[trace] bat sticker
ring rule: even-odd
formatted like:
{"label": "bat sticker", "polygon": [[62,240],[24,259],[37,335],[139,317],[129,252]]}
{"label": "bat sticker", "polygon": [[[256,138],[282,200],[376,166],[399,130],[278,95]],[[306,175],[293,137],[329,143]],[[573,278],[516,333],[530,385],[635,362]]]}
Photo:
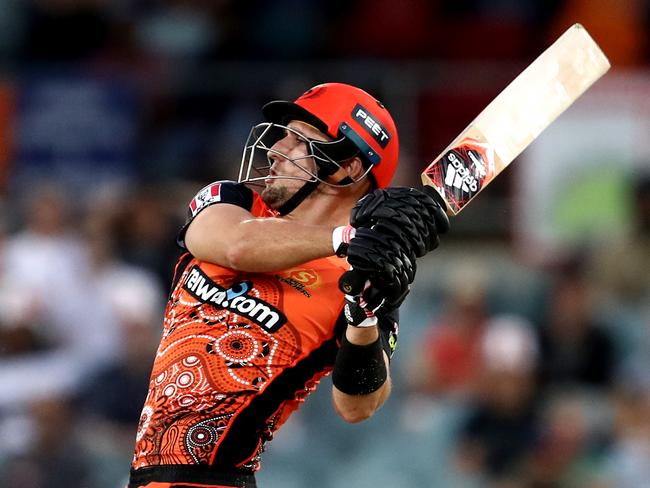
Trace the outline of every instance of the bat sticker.
{"label": "bat sticker", "polygon": [[485,181],[489,182],[495,172],[492,155],[485,144],[473,139],[467,139],[445,152],[441,157],[426,169],[425,174],[442,194],[454,213],[459,211],[482,189]]}

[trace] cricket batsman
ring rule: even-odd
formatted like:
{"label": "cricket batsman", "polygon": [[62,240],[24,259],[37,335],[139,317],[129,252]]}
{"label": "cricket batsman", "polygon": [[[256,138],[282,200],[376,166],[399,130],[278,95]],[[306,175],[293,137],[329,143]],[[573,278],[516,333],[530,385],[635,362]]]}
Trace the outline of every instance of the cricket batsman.
{"label": "cricket batsman", "polygon": [[[438,246],[439,234],[448,231],[449,221],[439,202],[417,189],[388,187],[396,169],[399,151],[398,134],[392,117],[382,104],[360,88],[338,83],[325,83],[308,90],[294,102],[273,101],[262,108],[266,121],[253,127],[245,146],[238,181],[217,181],[200,190],[190,202],[187,221],[177,237],[182,253],[177,263],[164,318],[164,326],[138,428],[128,488],[215,487],[255,487],[255,476],[265,444],[325,375],[332,373],[334,409],[345,421],[355,423],[371,417],[387,399],[391,388],[389,366],[398,335],[398,309],[415,277],[416,259]],[[351,268],[364,287],[356,297],[339,291],[339,277]]]}

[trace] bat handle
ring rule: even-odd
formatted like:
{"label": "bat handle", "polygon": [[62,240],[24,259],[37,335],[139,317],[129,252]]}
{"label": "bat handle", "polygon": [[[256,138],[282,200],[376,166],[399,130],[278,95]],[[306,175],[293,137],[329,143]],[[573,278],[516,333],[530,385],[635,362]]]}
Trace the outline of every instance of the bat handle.
{"label": "bat handle", "polygon": [[339,279],[339,289],[344,293],[348,295],[355,296],[359,295],[364,289],[367,278],[363,274],[363,273],[353,269],[348,270],[350,271],[345,271]]}

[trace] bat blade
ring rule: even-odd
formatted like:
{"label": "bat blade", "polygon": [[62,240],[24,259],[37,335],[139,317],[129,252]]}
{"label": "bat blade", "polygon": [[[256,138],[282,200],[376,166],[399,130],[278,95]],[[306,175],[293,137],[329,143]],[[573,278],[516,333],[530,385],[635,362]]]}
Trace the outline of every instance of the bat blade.
{"label": "bat blade", "polygon": [[610,68],[610,62],[582,25],[574,24],[507,86],[421,174],[423,184],[432,186],[447,204],[447,213],[451,216],[456,215],[484,188],[520,154],[534,139]]}
{"label": "bat blade", "polygon": [[[504,89],[432,163],[428,165],[421,176],[425,189],[441,197],[447,207],[447,215],[452,216],[456,215],[501,172],[549,125],[610,68],[610,62],[582,25],[574,24]],[[360,293],[366,281],[366,277],[352,270],[343,273],[339,281],[339,287],[345,294],[356,295]]]}

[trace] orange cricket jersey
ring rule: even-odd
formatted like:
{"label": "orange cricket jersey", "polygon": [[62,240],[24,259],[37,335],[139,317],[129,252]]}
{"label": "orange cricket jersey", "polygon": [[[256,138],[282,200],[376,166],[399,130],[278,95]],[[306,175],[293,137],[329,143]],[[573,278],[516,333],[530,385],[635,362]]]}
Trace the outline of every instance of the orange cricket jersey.
{"label": "orange cricket jersey", "polygon": [[[186,252],[177,262],[173,286],[165,312],[163,335],[155,357],[148,393],[138,427],[132,473],[154,466],[203,465],[216,469],[252,472],[259,468],[259,457],[264,443],[332,367],[345,322],[340,319],[345,297],[337,289],[338,276],[348,267],[344,259],[334,257],[315,260],[280,272],[248,273],[197,260]],[[190,205],[190,221],[203,208],[214,203],[238,203],[225,198],[226,194],[240,185],[222,182],[210,185],[197,194]],[[237,187],[240,192],[248,191],[245,206],[257,217],[271,214],[257,194]]]}

